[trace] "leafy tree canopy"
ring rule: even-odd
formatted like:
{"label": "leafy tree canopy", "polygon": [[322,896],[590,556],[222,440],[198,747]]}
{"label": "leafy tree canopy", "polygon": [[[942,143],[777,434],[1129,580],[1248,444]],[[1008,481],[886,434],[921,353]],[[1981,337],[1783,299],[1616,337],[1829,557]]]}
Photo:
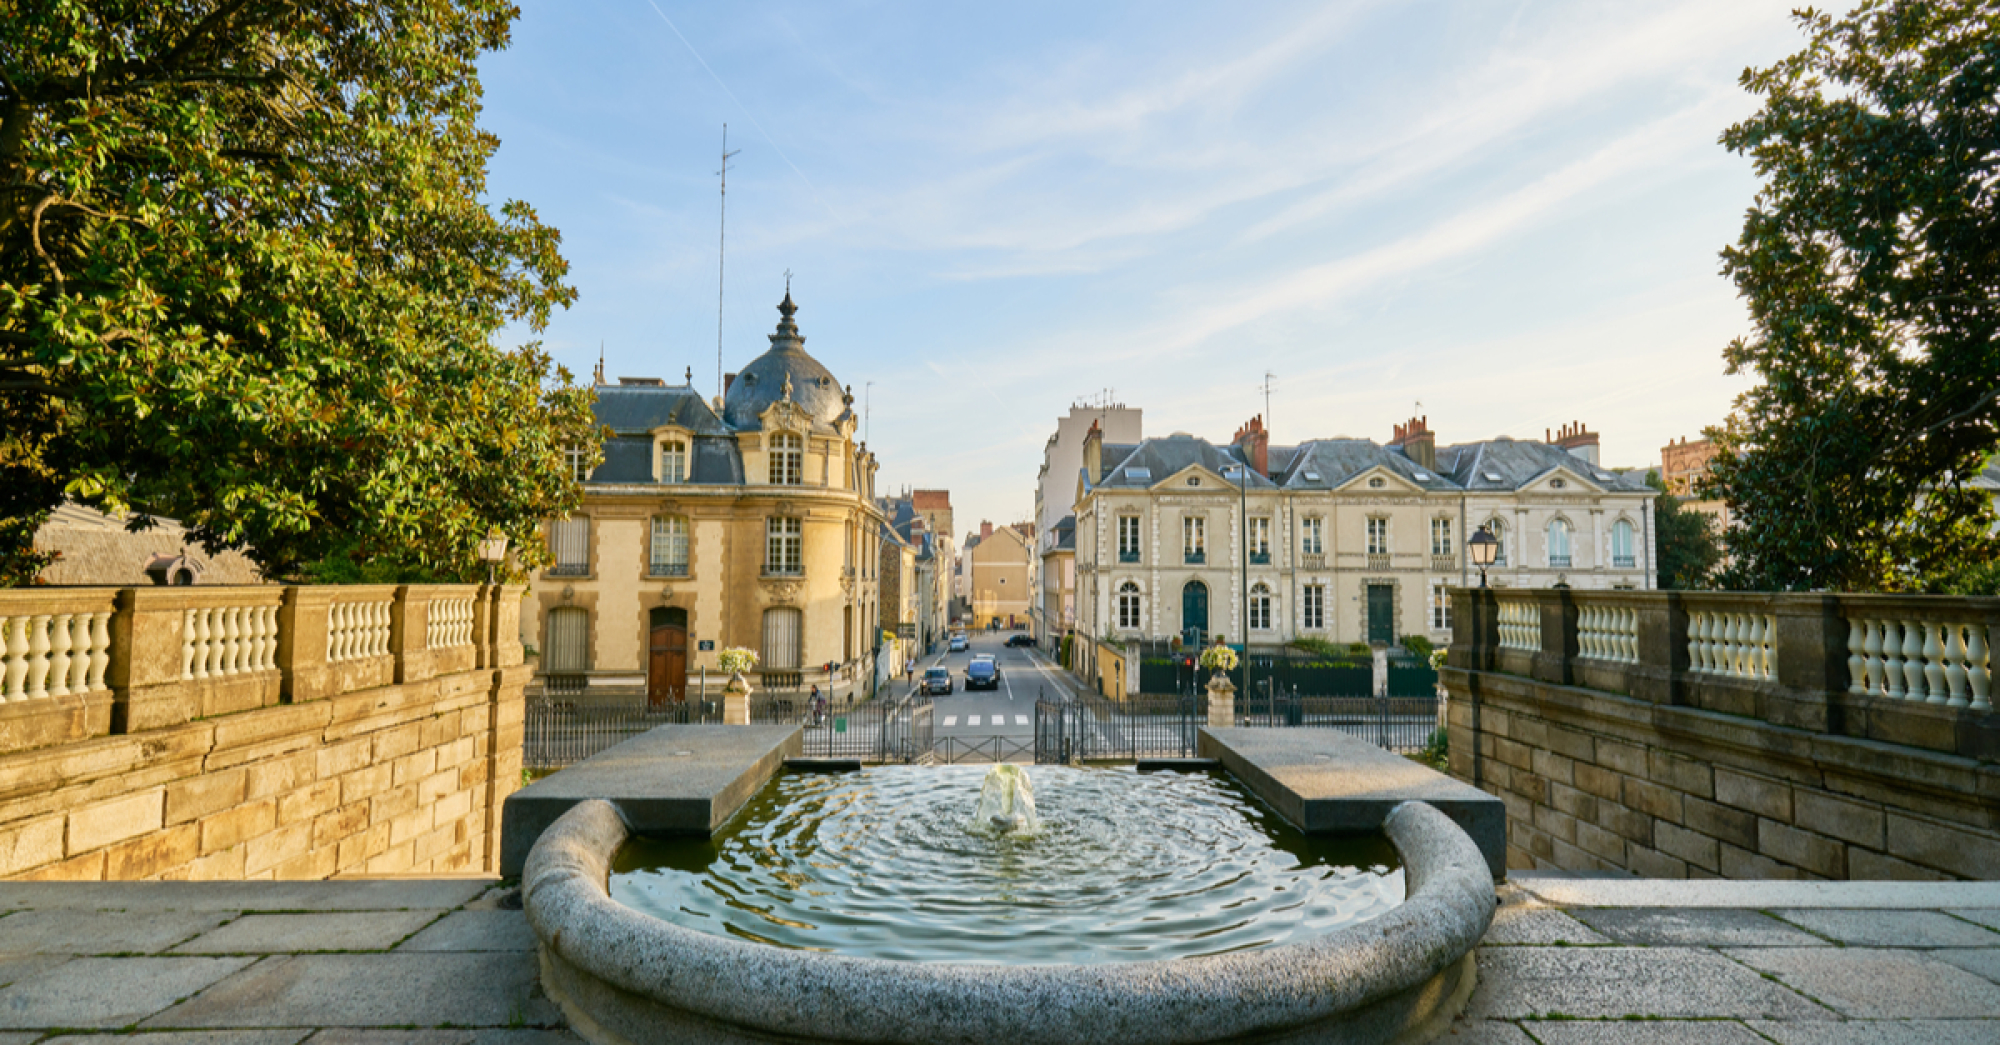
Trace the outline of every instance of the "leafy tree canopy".
{"label": "leafy tree canopy", "polygon": [[1705,513],[1683,507],[1680,499],[1669,492],[1658,471],[1648,471],[1645,482],[1656,490],[1654,520],[1658,547],[1656,586],[1664,590],[1695,590],[1707,588],[1723,556],[1717,539],[1715,521]]}
{"label": "leafy tree canopy", "polygon": [[507,350],[494,343],[509,323],[535,331],[572,298],[556,234],[519,201],[492,211],[480,200],[496,139],[479,129],[478,56],[506,44],[514,7],[490,0],[19,0],[0,4],[0,584],[23,581],[37,565],[28,545],[36,524],[64,497],[102,508],[177,517],[211,550],[242,545],[272,576],[307,576],[335,561],[430,576],[481,576],[471,549],[491,526],[504,530],[530,566],[546,559],[536,522],[574,508],[577,496],[562,447],[595,444],[588,396],[533,343]]}
{"label": "leafy tree canopy", "polygon": [[1762,382],[1739,398],[1712,463],[1713,490],[1731,503],[1738,526],[1727,538],[1734,561],[1724,580],[1730,587],[1897,591],[1999,556],[1989,498],[1966,485],[1996,448],[2000,406],[2000,134],[2000,9],[1987,0],[1869,0],[1842,19],[1807,10],[1796,15],[1810,40],[1805,49],[1769,68],[1745,71],[1743,85],[1764,100],[1760,112],[1724,133],[1725,146],[1751,157],[1763,181],[1737,243],[1723,252],[1723,267],[1748,303],[1755,329],[1725,352],[1730,372],[1755,372]]}

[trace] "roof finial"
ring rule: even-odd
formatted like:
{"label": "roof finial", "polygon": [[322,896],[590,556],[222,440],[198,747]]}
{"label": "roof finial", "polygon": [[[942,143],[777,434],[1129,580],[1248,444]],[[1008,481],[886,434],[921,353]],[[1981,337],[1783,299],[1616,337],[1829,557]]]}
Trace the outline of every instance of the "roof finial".
{"label": "roof finial", "polygon": [[685,380],[689,387],[692,387],[692,373],[691,366],[687,366],[686,371]]}
{"label": "roof finial", "polygon": [[786,373],[782,387],[782,397],[787,402],[792,401],[793,389],[793,385],[792,378],[789,372]]}
{"label": "roof finial", "polygon": [[594,372],[594,383],[598,385],[605,385],[605,372],[604,343],[601,339],[600,346],[600,358]]}

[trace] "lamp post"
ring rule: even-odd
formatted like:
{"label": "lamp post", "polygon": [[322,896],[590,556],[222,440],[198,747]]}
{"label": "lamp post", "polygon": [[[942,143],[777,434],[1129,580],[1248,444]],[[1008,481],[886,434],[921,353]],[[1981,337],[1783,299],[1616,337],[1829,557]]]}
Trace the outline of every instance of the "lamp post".
{"label": "lamp post", "polygon": [[1242,549],[1241,560],[1240,589],[1242,637],[1245,648],[1241,663],[1244,676],[1243,690],[1245,699],[1249,699],[1251,691],[1251,668],[1248,639],[1250,627],[1248,610],[1249,604],[1248,579],[1249,552],[1247,522],[1247,465],[1240,465],[1225,471],[1234,471],[1239,493],[1239,510],[1238,529],[1239,543]]}
{"label": "lamp post", "polygon": [[1483,524],[1468,540],[1468,550],[1471,562],[1481,570],[1481,588],[1487,588],[1487,579],[1486,570],[1495,560],[1499,542]]}
{"label": "lamp post", "polygon": [[509,539],[496,527],[489,531],[488,536],[477,544],[477,558],[487,566],[488,578],[487,585],[492,585],[495,580],[495,566],[504,560]]}

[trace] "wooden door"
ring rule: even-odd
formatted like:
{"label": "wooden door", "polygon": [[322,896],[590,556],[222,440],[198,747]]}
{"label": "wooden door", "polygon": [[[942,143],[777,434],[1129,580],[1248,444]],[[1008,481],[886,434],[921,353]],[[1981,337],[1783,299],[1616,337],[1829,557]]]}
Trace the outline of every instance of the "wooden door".
{"label": "wooden door", "polygon": [[687,633],[684,627],[676,625],[662,625],[651,628],[648,670],[648,706],[658,707],[685,699],[686,687]]}
{"label": "wooden door", "polygon": [[1370,584],[1367,588],[1367,638],[1370,643],[1390,644],[1393,640],[1393,589],[1388,585]]}

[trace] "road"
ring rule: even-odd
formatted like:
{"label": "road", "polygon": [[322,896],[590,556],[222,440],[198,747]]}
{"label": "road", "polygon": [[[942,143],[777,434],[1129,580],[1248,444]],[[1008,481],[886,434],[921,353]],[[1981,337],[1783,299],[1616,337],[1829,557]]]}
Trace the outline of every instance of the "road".
{"label": "road", "polygon": [[[919,662],[918,679],[928,667],[943,666],[951,671],[955,688],[951,695],[935,697],[932,719],[936,751],[952,760],[969,753],[984,753],[1018,761],[1032,761],[1036,699],[1043,697],[1054,699],[1073,690],[1063,673],[1034,648],[1010,648],[1003,645],[1012,632],[972,632],[967,652],[938,654]],[[1000,667],[1001,685],[997,690],[966,690],[965,669],[975,655],[992,655]]]}

